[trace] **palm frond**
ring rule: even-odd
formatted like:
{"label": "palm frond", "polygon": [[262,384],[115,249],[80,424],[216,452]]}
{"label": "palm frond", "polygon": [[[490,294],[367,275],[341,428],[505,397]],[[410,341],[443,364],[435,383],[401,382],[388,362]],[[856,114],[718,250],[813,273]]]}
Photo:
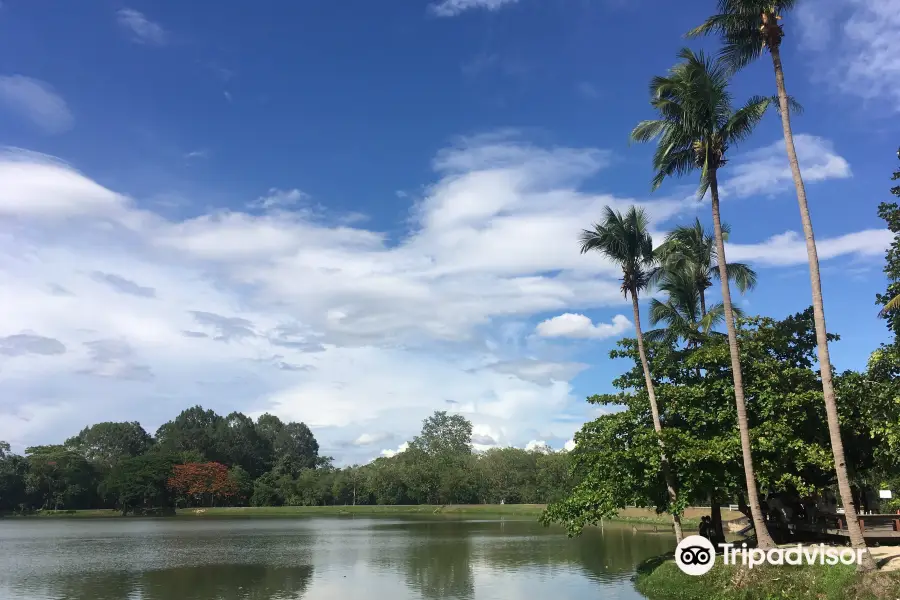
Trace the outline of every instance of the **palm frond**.
{"label": "palm frond", "polygon": [[883,317],[889,312],[896,309],[900,308],[900,294],[891,299],[879,312],[879,316]]}

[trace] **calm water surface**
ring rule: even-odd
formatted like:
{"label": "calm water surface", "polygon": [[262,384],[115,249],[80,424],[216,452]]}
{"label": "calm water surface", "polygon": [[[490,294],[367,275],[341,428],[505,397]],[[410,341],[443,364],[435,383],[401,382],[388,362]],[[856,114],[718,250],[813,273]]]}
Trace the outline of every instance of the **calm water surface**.
{"label": "calm water surface", "polygon": [[645,559],[674,549],[673,535],[634,531],[628,525],[588,531],[580,538],[571,541],[558,529],[546,529],[532,521],[486,521],[451,519],[346,518],[290,519],[182,519],[0,520],[0,597],[4,600],[407,600],[415,599],[532,600],[640,599],[630,581],[635,565]]}

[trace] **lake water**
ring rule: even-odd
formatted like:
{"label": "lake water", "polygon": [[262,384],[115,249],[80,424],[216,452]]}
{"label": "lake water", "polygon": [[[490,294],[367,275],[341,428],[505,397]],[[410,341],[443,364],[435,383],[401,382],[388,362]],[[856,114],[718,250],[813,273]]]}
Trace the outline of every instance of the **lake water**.
{"label": "lake water", "polygon": [[0,598],[7,600],[398,600],[416,599],[529,600],[640,599],[630,580],[636,565],[645,559],[674,549],[674,537],[669,534],[635,531],[628,525],[588,530],[581,538],[568,539],[560,529],[547,529],[532,521],[348,517],[342,518],[246,519],[0,519]]}

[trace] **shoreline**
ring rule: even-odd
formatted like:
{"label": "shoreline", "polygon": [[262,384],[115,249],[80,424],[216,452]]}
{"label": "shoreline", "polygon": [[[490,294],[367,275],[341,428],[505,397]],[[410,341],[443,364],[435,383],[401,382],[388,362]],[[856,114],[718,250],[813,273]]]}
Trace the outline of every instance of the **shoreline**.
{"label": "shoreline", "polygon": [[[518,517],[537,519],[546,505],[530,504],[504,504],[499,505],[383,505],[329,506],[236,507],[181,508],[176,510],[176,518],[233,517],[259,518],[272,517],[282,518],[320,516],[374,516],[381,515]],[[665,514],[657,515],[653,509],[628,508],[604,522],[658,527],[671,527],[671,517]],[[14,515],[13,518],[123,518],[120,511],[113,509],[89,509],[64,511],[41,511],[27,515]],[[700,515],[708,513],[708,508],[688,508],[682,521],[687,528],[699,526]]]}
{"label": "shoreline", "polygon": [[690,576],[681,572],[670,554],[651,559],[640,565],[633,580],[636,589],[649,600],[764,600],[787,598],[794,600],[894,600],[900,596],[900,571],[883,570],[864,574],[856,573],[855,566],[838,565],[764,566],[748,569],[717,563],[709,573],[701,576]]}

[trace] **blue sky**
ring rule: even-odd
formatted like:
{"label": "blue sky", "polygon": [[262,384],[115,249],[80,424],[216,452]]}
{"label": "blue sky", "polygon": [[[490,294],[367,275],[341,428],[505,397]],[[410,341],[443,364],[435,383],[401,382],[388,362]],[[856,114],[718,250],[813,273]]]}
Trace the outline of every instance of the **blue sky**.
{"label": "blue sky", "polygon": [[[698,216],[708,224],[708,205],[693,200],[693,177],[649,193],[651,147],[629,147],[627,134],[637,121],[651,117],[646,83],[672,65],[686,31],[712,10],[713,1],[677,5],[657,0],[496,0],[293,2],[51,2],[6,0],[0,6],[0,232],[0,436],[17,447],[60,440],[99,420],[139,420],[150,431],[191,404],[255,415],[267,411],[311,424],[325,451],[343,462],[363,461],[398,448],[433,410],[459,410],[474,422],[479,446],[546,443],[559,449],[594,411],[582,398],[607,389],[622,367],[606,359],[616,340],[631,331],[631,307],[620,297],[615,270],[598,257],[579,257],[576,237],[607,206],[645,205],[658,233]],[[832,352],[838,369],[860,367],[886,333],[873,305],[889,236],[875,212],[895,167],[900,105],[900,0],[825,0],[787,14],[784,55],[789,90],[807,109],[793,124],[817,232],[830,330],[843,336]],[[799,219],[775,114],[742,147],[733,149],[723,176],[723,217],[734,226],[728,258],[752,263],[760,273],[760,288],[740,301],[748,312],[782,317],[809,305],[809,284]],[[734,97],[775,93],[768,59],[741,73],[734,82]],[[714,49],[711,39],[691,45]]]}

